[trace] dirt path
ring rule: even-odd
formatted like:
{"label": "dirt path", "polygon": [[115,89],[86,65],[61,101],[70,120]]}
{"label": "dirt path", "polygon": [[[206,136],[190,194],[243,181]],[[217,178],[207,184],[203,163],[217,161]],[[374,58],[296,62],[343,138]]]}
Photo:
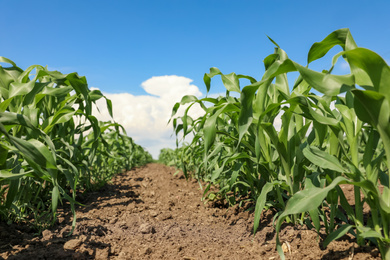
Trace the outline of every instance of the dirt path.
{"label": "dirt path", "polygon": [[[118,176],[98,192],[88,194],[82,201],[86,206],[77,208],[78,226],[71,237],[66,237],[71,225],[71,215],[62,215],[59,219],[59,224],[51,230],[44,231],[42,236],[34,237],[32,232],[26,228],[0,223],[0,259],[154,259],[267,259],[279,259],[275,246],[275,234],[272,225],[272,212],[264,213],[258,233],[253,237],[253,214],[248,212],[243,208],[219,208],[210,204],[205,205],[200,200],[202,192],[197,181],[186,181],[181,173],[173,176],[175,169],[157,164],[150,164]],[[285,226],[281,232],[281,241],[286,241],[286,259],[380,259],[377,248],[357,248],[356,244],[347,237],[343,240],[331,243],[325,251],[320,248],[315,232],[301,227]]]}

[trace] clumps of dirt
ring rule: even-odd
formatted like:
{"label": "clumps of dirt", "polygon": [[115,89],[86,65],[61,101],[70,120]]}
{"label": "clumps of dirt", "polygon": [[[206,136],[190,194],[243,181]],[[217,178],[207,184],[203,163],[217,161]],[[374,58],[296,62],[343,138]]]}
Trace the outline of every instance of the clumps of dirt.
{"label": "clumps of dirt", "polygon": [[[274,212],[270,210],[262,213],[261,221],[257,234],[253,236],[253,212],[249,211],[251,205],[243,203],[242,207],[235,206],[230,208],[214,203],[204,204],[201,200],[202,192],[196,180],[186,181],[181,173],[174,175],[175,169],[159,164],[148,164],[148,165],[119,175],[97,192],[85,194],[81,202],[86,206],[77,208],[77,227],[72,235],[68,237],[72,220],[69,209],[65,207],[59,217],[58,222],[52,229],[43,231],[41,236],[35,236],[32,230],[24,226],[0,224],[0,259],[151,259],[280,259],[275,248],[275,233],[273,225]],[[305,227],[284,225],[280,233],[280,237],[287,259],[381,259],[377,249],[373,247],[358,247],[352,238],[347,236],[333,242],[325,250],[319,246],[324,239],[313,230],[309,230]]]}

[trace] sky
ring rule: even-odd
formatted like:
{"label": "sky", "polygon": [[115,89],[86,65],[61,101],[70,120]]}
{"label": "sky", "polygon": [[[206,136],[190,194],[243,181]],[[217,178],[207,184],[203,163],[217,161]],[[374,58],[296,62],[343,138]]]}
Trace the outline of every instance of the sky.
{"label": "sky", "polygon": [[[365,1],[361,0],[332,1],[244,0],[240,1],[224,0],[117,0],[108,1],[92,0],[50,0],[45,1],[15,0],[0,0],[0,55],[10,59],[23,69],[38,64],[65,73],[77,72],[87,78],[90,89],[99,89],[113,101],[114,119],[125,127],[128,135],[145,148],[157,159],[160,149],[166,147],[175,148],[172,126],[167,125],[173,105],[185,95],[206,96],[206,90],[202,77],[212,67],[218,67],[225,75],[232,72],[251,76],[259,80],[264,72],[263,59],[274,51],[274,46],[267,37],[271,37],[287,54],[294,61],[306,66],[307,54],[312,44],[321,40],[336,29],[349,28],[358,46],[370,49],[378,53],[389,63],[390,59],[390,22],[389,18],[390,0]],[[315,70],[329,69],[331,62],[331,57],[342,49],[336,47],[325,58],[310,65]],[[216,95],[225,91],[220,79],[216,77],[212,79],[210,94]],[[348,69],[341,60],[334,70],[336,74],[348,74]],[[101,112],[97,117],[102,120],[110,119],[102,104],[98,104]],[[194,109],[194,115],[200,112]]]}

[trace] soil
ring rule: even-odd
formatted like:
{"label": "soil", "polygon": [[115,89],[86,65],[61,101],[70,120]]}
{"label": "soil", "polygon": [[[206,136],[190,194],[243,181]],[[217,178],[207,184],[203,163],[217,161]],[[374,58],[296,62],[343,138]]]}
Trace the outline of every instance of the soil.
{"label": "soil", "polygon": [[[177,259],[241,259],[279,259],[275,246],[275,233],[273,225],[274,212],[270,210],[262,213],[261,223],[257,234],[253,236],[253,212],[247,210],[251,205],[243,203],[242,207],[235,206],[227,209],[222,203],[205,203],[201,201],[202,191],[196,180],[186,180],[180,172],[175,175],[176,169],[153,163],[116,176],[112,181],[97,192],[89,193],[83,197],[81,202],[85,205],[77,207],[77,225],[73,235],[67,236],[71,228],[72,216],[67,208],[60,212],[58,222],[52,229],[43,231],[41,236],[34,236],[34,232],[26,226],[10,225],[0,222],[0,259]],[[380,255],[376,247],[358,247],[354,239],[347,236],[330,243],[326,249],[320,247],[324,237],[304,226],[295,226],[285,225],[279,234],[285,251],[286,259],[380,259]]]}

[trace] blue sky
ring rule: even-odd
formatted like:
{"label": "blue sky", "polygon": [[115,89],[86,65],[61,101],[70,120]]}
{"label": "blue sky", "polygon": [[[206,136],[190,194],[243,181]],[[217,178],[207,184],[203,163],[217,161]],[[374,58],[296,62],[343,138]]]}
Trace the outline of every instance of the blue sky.
{"label": "blue sky", "polygon": [[[10,1],[0,0],[1,21],[0,55],[11,59],[20,67],[24,69],[33,64],[47,65],[51,68],[66,73],[77,71],[81,75],[86,76],[90,87],[95,87],[116,98],[130,94],[134,103],[143,102],[143,107],[149,108],[145,102],[157,103],[157,99],[151,101],[146,97],[151,96],[159,98],[172,85],[173,96],[165,96],[165,101],[174,102],[173,97],[188,94],[183,88],[193,88],[189,93],[206,94],[202,76],[212,67],[217,67],[224,73],[234,72],[252,76],[259,80],[264,72],[262,61],[265,57],[273,52],[274,45],[267,39],[266,34],[274,39],[287,53],[292,60],[305,65],[308,51],[313,43],[321,40],[334,30],[342,28],[349,28],[358,46],[369,48],[390,61],[390,22],[389,18],[390,1],[291,1],[283,0],[261,1],[200,0],[120,1],[79,0],[55,1]],[[150,139],[146,136],[134,138],[156,155],[157,147],[151,148],[159,139],[169,138],[165,129],[163,134]],[[331,55],[320,62],[316,62],[312,68],[319,70],[330,68]],[[214,79],[212,83],[211,93],[219,93],[224,91],[219,79]],[[134,123],[123,115],[118,121],[126,119],[129,136]],[[146,121],[145,127],[153,129],[157,125],[148,125],[147,121],[156,123],[156,117]],[[129,106],[126,113],[131,117],[133,109]],[[162,145],[172,146],[172,140],[167,140]],[[178,76],[168,80],[159,76]],[[167,108],[155,107],[151,110],[167,110]],[[149,91],[145,90],[145,82],[149,82]],[[335,72],[343,73],[341,66]],[[175,88],[176,84],[181,84],[182,88]],[[331,53],[338,53],[339,48]],[[122,107],[113,110],[119,111]]]}

